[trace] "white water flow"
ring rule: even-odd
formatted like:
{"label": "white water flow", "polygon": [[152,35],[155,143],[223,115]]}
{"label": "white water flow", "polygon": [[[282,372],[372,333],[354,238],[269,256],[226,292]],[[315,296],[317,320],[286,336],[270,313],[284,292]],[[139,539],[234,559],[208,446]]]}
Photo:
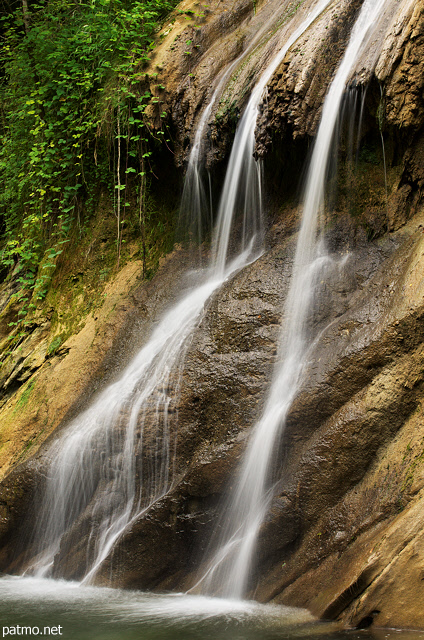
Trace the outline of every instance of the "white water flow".
{"label": "white water flow", "polygon": [[[253,90],[237,129],[227,170],[219,207],[217,224],[215,229],[214,260],[218,271],[222,273],[225,268],[229,243],[231,235],[229,231],[233,224],[235,214],[239,210],[243,211],[243,228],[253,229],[258,242],[262,241],[262,163],[254,160],[255,136],[255,128],[261,102],[263,98],[264,90],[291,47],[309,27],[333,0],[320,0],[297,29],[292,33],[279,52],[271,61]],[[223,240],[218,242],[218,237]]]}
{"label": "white water flow", "polygon": [[274,454],[283,431],[288,410],[298,390],[308,346],[306,327],[315,284],[320,272],[329,259],[322,251],[322,243],[318,238],[318,220],[324,205],[324,194],[327,166],[341,101],[352,67],[366,44],[373,28],[387,0],[364,0],[343,58],[326,97],[321,120],[308,173],[304,201],[302,221],[297,244],[290,287],[284,310],[284,325],[279,362],[275,371],[268,399],[261,418],[253,429],[236,482],[236,487],[218,525],[221,530],[219,547],[198,584],[203,592],[218,594],[222,596],[241,598],[245,595],[259,529],[268,510],[273,495],[271,474]]}
{"label": "white water flow", "polygon": [[[49,451],[50,465],[42,510],[37,525],[36,538],[40,548],[30,570],[38,576],[49,575],[56,555],[62,545],[61,551],[66,553],[64,536],[75,524],[85,533],[89,530],[88,543],[84,552],[87,557],[85,582],[92,578],[126,527],[169,490],[173,480],[173,462],[176,434],[172,419],[185,350],[206,302],[221,284],[253,256],[247,249],[230,263],[224,273],[217,274],[213,268],[208,271],[201,284],[180,300],[163,318],[147,343],[129,365],[118,381],[110,385],[99,395],[98,399],[69,426],[63,436],[54,442]],[[76,544],[70,538],[68,545]]]}
{"label": "white water flow", "polygon": [[[201,284],[181,299],[164,317],[146,345],[130,364],[118,381],[106,388],[93,405],[72,422],[62,437],[54,442],[49,451],[51,461],[41,513],[37,521],[35,537],[38,552],[28,571],[42,578],[51,574],[56,554],[65,547],[64,542],[75,524],[80,527],[84,522],[89,529],[85,582],[90,582],[126,528],[171,489],[173,478],[173,460],[176,444],[176,432],[173,418],[185,353],[190,337],[200,319],[206,302],[228,277],[254,258],[252,243],[223,270],[217,270],[213,263],[200,277]],[[200,179],[198,169],[200,146],[204,129],[221,83],[201,119],[190,161],[198,186]],[[195,190],[192,194],[200,218],[204,204]],[[216,241],[229,243],[219,236]],[[68,547],[74,542],[70,536]]]}
{"label": "white water flow", "polygon": [[[258,232],[261,226],[260,170],[252,157],[254,146],[254,127],[258,106],[265,86],[288,49],[332,0],[321,0],[274,60],[255,89],[239,128],[234,145],[220,206],[217,229],[214,236],[211,266],[204,272],[201,284],[180,300],[163,318],[149,340],[116,382],[108,386],[91,406],[73,421],[64,434],[52,444],[49,453],[51,461],[40,515],[35,530],[35,556],[28,570],[40,577],[61,573],[60,565],[67,562],[67,552],[78,553],[85,564],[84,582],[90,582],[113,549],[116,542],[131,523],[171,489],[174,477],[173,471],[176,437],[174,414],[185,351],[207,301],[226,279],[257,256]],[[237,256],[227,264],[227,256],[235,214],[237,191],[244,189],[244,207],[246,215],[243,240]],[[198,166],[201,134],[213,106],[209,105],[201,121],[192,163]],[[60,551],[59,566],[54,567],[55,557]]]}
{"label": "white water flow", "polygon": [[207,197],[202,178],[201,155],[202,143],[207,125],[214,105],[217,97],[220,93],[225,82],[234,67],[235,67],[239,60],[238,58],[228,69],[224,74],[217,86],[209,103],[203,112],[198,125],[188,162],[181,202],[181,210],[182,218],[190,233],[194,235],[194,240],[200,244],[203,238],[203,227],[205,224],[205,211],[209,212],[207,219],[211,217],[211,202],[210,193]]}
{"label": "white water flow", "polygon": [[[204,157],[202,149],[206,129],[208,125],[214,105],[220,96],[231,74],[258,44],[265,34],[275,24],[275,16],[273,13],[258,29],[255,35],[245,50],[221,73],[216,87],[209,103],[203,111],[197,127],[187,166],[180,208],[183,220],[189,231],[200,245],[203,238],[204,228],[212,217],[210,175],[209,178],[209,190],[207,194],[202,177],[203,170],[202,161]],[[215,253],[226,256],[228,245],[228,241],[223,242],[225,246],[220,247],[222,238],[221,231],[222,223],[215,233]],[[251,239],[250,226],[248,230],[247,212],[245,211],[241,246],[242,250]],[[254,210],[260,214],[250,216],[253,221],[253,228],[256,232],[262,228],[261,205]],[[235,189],[241,190],[239,172],[234,179],[230,166],[227,173],[229,185],[235,182]],[[242,151],[247,152],[253,163],[254,136]],[[227,226],[231,228],[234,212],[234,202],[232,208],[230,203],[226,211],[222,212],[222,216],[226,216],[230,210],[231,219]],[[245,208],[250,201],[252,194],[244,194]],[[254,193],[253,198],[255,203],[260,197],[259,193]],[[246,185],[250,182],[250,173],[245,177]],[[235,139],[233,146],[233,150],[238,146]],[[205,217],[205,212],[209,210],[210,215]],[[240,165],[240,174],[245,168]],[[260,98],[264,87],[262,86],[259,97]],[[256,176],[260,182],[260,178],[256,170]],[[256,114],[253,123],[253,128],[256,121]],[[222,199],[224,203],[225,192]],[[259,190],[254,187],[254,192]],[[282,60],[279,54],[278,59]]]}

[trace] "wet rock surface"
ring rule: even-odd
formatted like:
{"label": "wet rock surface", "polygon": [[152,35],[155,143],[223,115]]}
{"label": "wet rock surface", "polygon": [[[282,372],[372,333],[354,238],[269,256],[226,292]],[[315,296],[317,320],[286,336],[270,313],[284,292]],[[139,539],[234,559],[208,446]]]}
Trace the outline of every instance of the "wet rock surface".
{"label": "wet rock surface", "polygon": [[[421,200],[424,181],[422,69],[424,54],[423,1],[401,3],[385,16],[380,33],[352,74],[357,86],[370,82],[364,108],[364,135],[369,144],[358,163],[364,176],[354,184],[356,196],[352,204],[342,190],[327,223],[327,242],[333,258],[319,284],[309,323],[311,344],[300,390],[293,404],[273,463],[278,490],[260,534],[251,596],[261,600],[306,607],[319,616],[339,619],[353,627],[371,618],[378,626],[424,627],[422,574],[424,469],[423,368],[424,310],[424,242]],[[266,253],[231,279],[213,297],[187,347],[184,370],[178,391],[173,394],[172,430],[177,440],[172,489],[130,525],[95,575],[97,584],[161,590],[190,588],[196,583],[222,501],[229,490],[252,425],[261,415],[276,359],[296,239],[295,230],[300,212],[292,202],[278,201],[283,189],[273,183],[267,207],[274,224],[268,231]],[[5,478],[0,488],[0,569],[17,573],[26,566],[39,496],[46,475],[49,441],[117,375],[148,336],[164,309],[191,283],[180,276],[191,262],[184,250],[171,254],[151,283],[140,283],[140,265],[130,264],[115,278],[102,309],[87,318],[83,329],[52,353],[46,340],[49,318],[34,327],[15,360],[2,370],[2,460]],[[177,140],[177,162],[183,162],[202,108],[210,98],[223,69],[245,51],[276,6],[270,1],[254,5],[247,1],[196,3],[184,0],[175,19],[165,26],[153,62],[158,73],[151,88],[169,111]],[[344,1],[328,9],[288,54],[270,83],[257,128],[257,154],[279,159],[278,168],[288,164],[281,156],[284,143],[290,145],[288,157],[307,152],[308,139],[315,133],[325,92],[336,67],[360,3]],[[276,22],[231,76],[212,115],[208,135],[210,164],[224,158],[251,85],[287,31],[311,4],[306,1],[298,13],[289,1],[279,2]],[[88,540],[96,518],[95,503],[89,503],[63,540],[53,570],[54,576],[80,580],[86,572]],[[4,313],[0,333],[2,340],[16,312],[7,292],[0,301]],[[145,457],[147,462],[155,445],[155,417],[153,409],[147,416]],[[384,136],[387,144],[387,176],[375,151]],[[21,465],[27,447],[39,452]]]}
{"label": "wet rock surface", "polygon": [[[418,530],[409,537],[409,522],[419,514],[413,507],[420,499],[422,423],[422,364],[423,298],[421,268],[423,245],[422,235],[419,228],[411,239],[402,245],[367,284],[366,288],[352,297],[352,308],[329,325],[313,349],[303,388],[292,406],[285,435],[286,446],[290,453],[281,484],[284,494],[298,512],[300,534],[296,540],[296,547],[282,550],[278,560],[255,594],[259,597],[308,607],[322,617],[340,617],[354,627],[373,610],[379,610],[378,625],[423,627],[422,613],[415,605],[422,588],[410,563],[411,571],[401,575],[397,558],[398,551],[384,543],[393,527],[401,539],[400,531],[405,527],[404,545],[419,546],[422,518],[413,521]],[[391,582],[389,599],[379,598],[382,574]],[[338,353],[338,365],[333,369],[330,363],[333,347]],[[262,536],[267,549],[268,532],[265,524]],[[273,564],[272,552],[264,561]],[[403,602],[404,611],[401,615],[398,603]]]}
{"label": "wet rock surface", "polygon": [[[368,613],[367,608],[380,610],[384,624],[392,624],[398,614],[384,603],[380,578],[381,572],[403,571],[404,564],[392,561],[397,554],[388,542],[380,548],[393,526],[397,535],[412,517],[411,545],[422,521],[417,505],[422,487],[422,429],[421,425],[423,312],[422,267],[424,240],[417,221],[409,229],[372,244],[363,235],[343,221],[343,234],[351,233],[351,254],[333,253],[333,262],[319,286],[310,325],[312,344],[302,387],[291,409],[275,465],[280,488],[262,530],[258,547],[255,598],[309,607],[316,615],[339,617],[355,626]],[[185,589],[195,584],[200,560],[207,546],[222,499],[228,491],[250,427],[260,415],[276,356],[284,298],[287,290],[295,239],[291,236],[234,277],[215,296],[192,339],[187,355],[178,405],[178,438],[174,488],[134,523],[121,538],[96,575],[97,583],[145,589]],[[63,540],[54,575],[79,580],[87,569],[87,537],[94,518],[89,508]],[[422,624],[410,605],[408,626]],[[337,225],[328,241],[337,247]],[[8,569],[17,569],[23,558],[19,555]],[[4,542],[11,530],[5,526]],[[404,553],[404,563],[413,561]],[[14,508],[21,513],[19,501]]]}
{"label": "wet rock surface", "polygon": [[[307,607],[321,617],[341,617],[345,623],[355,626],[372,611],[379,610],[378,623],[422,627],[416,589],[403,596],[405,615],[390,604],[403,583],[401,573],[412,567],[407,580],[415,580],[412,549],[419,548],[422,522],[419,504],[423,484],[421,403],[423,384],[422,356],[424,297],[422,274],[424,242],[418,220],[408,230],[372,244],[351,228],[351,255],[334,254],[334,262],[320,286],[310,324],[312,344],[302,387],[291,409],[275,465],[280,488],[261,532],[257,553],[256,598]],[[178,409],[179,419],[175,487],[125,533],[97,575],[99,584],[109,584],[112,570],[115,584],[134,588],[165,589],[192,587],[199,574],[199,561],[206,549],[222,499],[231,487],[231,478],[242,452],[249,428],[260,415],[276,354],[284,299],[295,238],[277,246],[225,285],[212,301],[191,342],[186,361]],[[73,538],[81,541],[81,554],[74,544],[58,564],[57,576],[80,577],[85,568],[83,528],[78,524]],[[386,540],[411,549],[398,559],[397,547]],[[328,242],[337,245],[337,228]]]}

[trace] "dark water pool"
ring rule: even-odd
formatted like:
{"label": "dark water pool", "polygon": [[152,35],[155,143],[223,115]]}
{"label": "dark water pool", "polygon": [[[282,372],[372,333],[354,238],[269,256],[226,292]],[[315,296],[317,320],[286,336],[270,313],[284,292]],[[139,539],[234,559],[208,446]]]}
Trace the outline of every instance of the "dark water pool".
{"label": "dark water pool", "polygon": [[324,640],[424,640],[424,633],[389,630],[342,631],[334,624],[315,621],[306,611],[270,605],[185,595],[157,595],[102,588],[82,587],[75,583],[32,578],[2,577],[0,581],[0,637],[61,638],[65,640],[275,640],[315,639]]}

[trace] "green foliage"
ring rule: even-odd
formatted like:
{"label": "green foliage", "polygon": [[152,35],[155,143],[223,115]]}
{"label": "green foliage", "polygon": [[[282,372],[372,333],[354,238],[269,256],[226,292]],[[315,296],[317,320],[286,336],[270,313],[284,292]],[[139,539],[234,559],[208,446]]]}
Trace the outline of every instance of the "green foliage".
{"label": "green foliage", "polygon": [[374,165],[379,166],[381,161],[379,156],[374,146],[364,144],[359,153],[359,160],[365,163]]}
{"label": "green foliage", "polygon": [[144,197],[151,150],[151,134],[145,114],[146,105],[158,102],[143,85],[143,69],[148,61],[156,33],[161,22],[177,0],[50,0],[45,4],[32,4],[29,12],[18,11],[1,19],[3,39],[0,43],[0,64],[3,70],[0,88],[0,221],[1,225],[0,266],[19,280],[24,316],[36,301],[44,298],[58,257],[81,223],[81,215],[100,188],[114,185],[118,259],[120,254],[125,207],[129,206],[128,184],[132,181],[137,187],[140,199]]}
{"label": "green foliage", "polygon": [[35,385],[35,380],[32,381],[27,383],[17,403],[17,409],[21,409],[25,407],[27,404],[32,391]]}
{"label": "green foliage", "polygon": [[62,337],[59,335],[54,338],[50,344],[47,351],[48,355],[50,356],[54,355],[61,345],[62,343]]}

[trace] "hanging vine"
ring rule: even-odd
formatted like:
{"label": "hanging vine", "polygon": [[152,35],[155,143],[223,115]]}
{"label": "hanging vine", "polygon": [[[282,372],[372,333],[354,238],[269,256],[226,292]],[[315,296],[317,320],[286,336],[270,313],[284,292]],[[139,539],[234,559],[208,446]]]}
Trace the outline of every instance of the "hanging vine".
{"label": "hanging vine", "polygon": [[[0,86],[0,218],[1,227],[0,250],[0,270],[13,276],[19,284],[23,318],[46,294],[57,258],[78,229],[84,204],[102,184],[106,188],[115,183],[117,227],[117,260],[119,265],[122,247],[123,213],[127,204],[127,185],[132,173],[140,175],[140,199],[145,197],[145,172],[151,139],[143,114],[152,97],[143,86],[143,66],[148,63],[154,39],[161,22],[177,2],[173,0],[89,0],[51,0],[46,4],[24,3],[18,10],[1,17],[0,65],[3,70]],[[141,137],[147,141],[142,158],[137,157]],[[110,147],[117,147],[115,166],[110,165]]]}

